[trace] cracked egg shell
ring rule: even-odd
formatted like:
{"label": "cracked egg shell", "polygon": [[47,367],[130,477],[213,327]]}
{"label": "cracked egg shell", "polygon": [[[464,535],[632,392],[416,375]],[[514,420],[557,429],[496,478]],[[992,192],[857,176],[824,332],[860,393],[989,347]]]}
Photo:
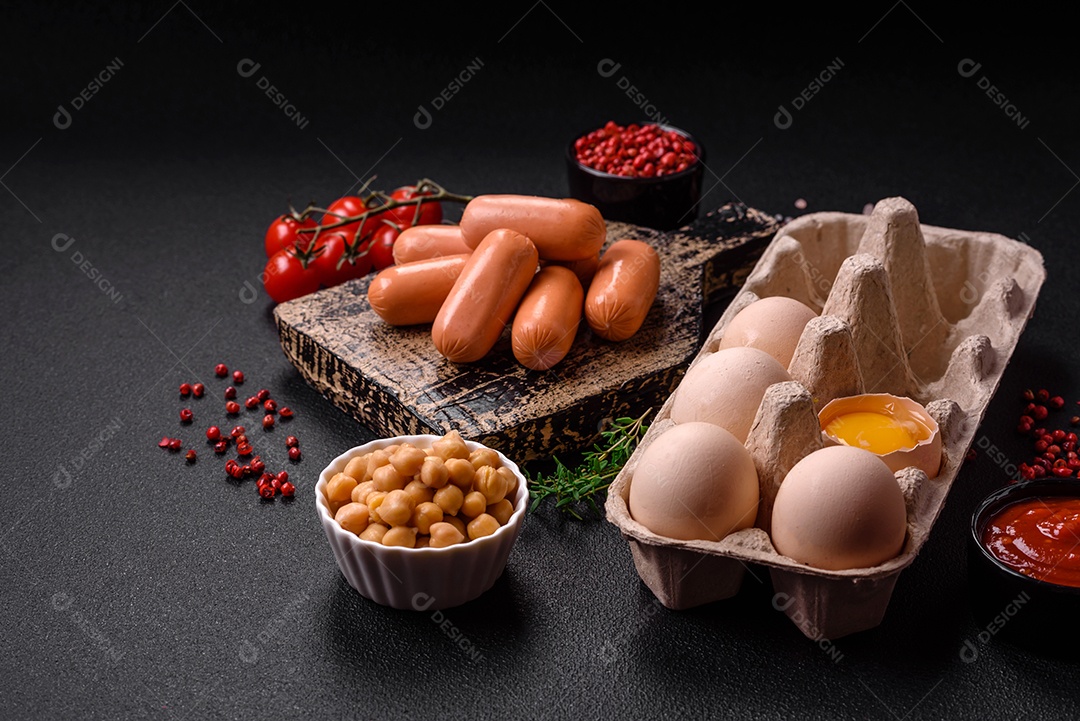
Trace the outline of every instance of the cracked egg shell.
{"label": "cracked egg shell", "polygon": [[[819,421],[825,445],[845,445],[863,448],[878,455],[894,473],[905,468],[913,466],[923,471],[932,479],[938,475],[942,464],[942,441],[938,424],[922,405],[909,398],[881,393],[859,395],[835,399],[824,406],[819,413]],[[914,442],[892,450],[877,450],[865,439],[860,445],[857,438],[843,438],[826,430],[840,417],[857,413],[865,413],[886,416],[906,428]]]}
{"label": "cracked egg shell", "polygon": [[730,431],[741,444],[745,442],[766,389],[772,384],[792,380],[785,368],[769,354],[755,348],[735,347],[717,351],[703,359],[689,370],[676,391],[670,413],[671,419],[678,424],[699,421],[708,422]]}
{"label": "cracked egg shell", "polygon": [[629,512],[633,519],[658,535],[685,540],[719,540],[733,532],[751,527],[756,519],[759,497],[758,476],[749,451],[729,432],[711,423],[691,422],[671,427],[645,449],[636,465],[629,493]]}

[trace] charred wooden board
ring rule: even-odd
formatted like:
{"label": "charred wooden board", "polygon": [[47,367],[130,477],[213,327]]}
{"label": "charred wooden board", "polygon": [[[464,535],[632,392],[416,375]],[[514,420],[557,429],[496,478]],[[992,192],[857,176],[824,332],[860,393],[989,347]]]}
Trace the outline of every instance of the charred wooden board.
{"label": "charred wooden board", "polygon": [[778,228],[773,216],[740,205],[727,205],[688,226],[667,233],[622,223],[608,223],[608,241],[632,237],[650,242],[660,253],[662,268],[659,293],[642,329],[629,340],[615,344],[595,336],[583,322],[568,358],[547,373],[530,370],[515,362],[510,346],[508,328],[492,353],[476,364],[457,365],[441,357],[432,344],[429,325],[404,328],[387,326],[370,307],[366,295],[371,276],[276,306],[275,315],[284,352],[304,377],[333,403],[381,436],[458,431],[464,437],[497,448],[513,459],[523,461],[582,448],[594,442],[603,419],[643,413],[662,404],[677,385],[702,340],[704,304],[739,287]]}

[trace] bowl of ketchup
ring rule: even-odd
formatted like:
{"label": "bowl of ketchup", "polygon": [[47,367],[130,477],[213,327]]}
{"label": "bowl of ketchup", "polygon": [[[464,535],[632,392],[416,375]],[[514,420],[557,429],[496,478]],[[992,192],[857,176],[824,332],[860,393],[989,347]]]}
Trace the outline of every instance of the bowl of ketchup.
{"label": "bowl of ketchup", "polygon": [[1029,481],[1008,486],[989,495],[973,513],[968,542],[968,572],[973,614],[980,627],[979,643],[999,635],[1024,645],[1050,651],[1064,651],[1067,645],[1080,639],[1080,479],[1055,479]]}

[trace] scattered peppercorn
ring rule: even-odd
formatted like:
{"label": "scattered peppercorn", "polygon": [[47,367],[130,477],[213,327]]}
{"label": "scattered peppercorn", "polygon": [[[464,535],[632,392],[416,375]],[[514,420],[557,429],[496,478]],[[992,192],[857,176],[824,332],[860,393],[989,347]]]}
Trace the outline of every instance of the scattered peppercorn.
{"label": "scattered peppercorn", "polygon": [[228,368],[224,363],[220,363],[215,366],[215,375],[218,377],[223,378],[228,375]]}

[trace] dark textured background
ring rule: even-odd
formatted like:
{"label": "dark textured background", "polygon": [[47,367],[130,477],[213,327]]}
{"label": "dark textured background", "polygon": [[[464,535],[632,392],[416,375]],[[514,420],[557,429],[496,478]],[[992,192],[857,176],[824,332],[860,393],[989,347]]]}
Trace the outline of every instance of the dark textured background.
{"label": "dark textured background", "polygon": [[[565,193],[562,145],[580,129],[641,113],[615,83],[624,74],[671,122],[696,134],[709,149],[708,208],[736,197],[772,213],[794,214],[796,197],[815,210],[857,211],[883,196],[905,195],[927,223],[1023,236],[1045,254],[1050,277],[979,435],[1019,462],[1026,449],[1012,431],[1022,387],[1043,384],[1073,400],[1078,396],[1074,236],[1079,216],[1076,70],[1068,21],[1024,6],[1024,18],[961,5],[949,17],[928,6],[886,2],[848,11],[717,10],[707,18],[663,4],[637,10],[611,5],[589,17],[574,3],[331,9],[304,3],[283,11],[164,0],[134,8],[78,9],[51,3],[5,7],[0,158],[3,483],[0,524],[0,716],[7,718],[511,717],[1036,717],[1069,714],[1078,702],[1075,660],[1052,660],[998,641],[981,642],[966,599],[965,526],[979,498],[1005,482],[1006,472],[985,452],[964,469],[921,557],[901,576],[883,625],[820,650],[770,605],[770,589],[750,579],[738,598],[682,614],[659,609],[634,572],[626,543],[605,522],[568,522],[547,511],[529,516],[503,578],[480,601],[445,612],[461,646],[427,614],[390,611],[359,598],[338,574],[312,507],[312,485],[327,460],[371,436],[306,386],[280,353],[265,295],[247,305],[238,294],[261,271],[263,229],[287,202],[329,201],[372,172],[386,189],[428,175],[461,192]],[[250,486],[230,485],[205,450],[194,468],[155,446],[161,434],[179,434],[202,450],[201,428],[221,416],[218,360],[248,373],[247,390],[265,386],[298,411],[291,427],[304,447],[295,503],[261,503]],[[484,68],[420,131],[411,118],[477,56]],[[772,117],[836,57],[844,68],[780,131]],[[122,70],[59,130],[52,116],[117,56]],[[192,428],[178,427],[176,384],[201,378],[209,385]],[[259,74],[268,77],[310,122],[299,130],[254,86]],[[1021,130],[976,87],[985,74],[1031,122]],[[71,262],[78,250],[122,297],[115,303]],[[284,464],[281,443],[259,445],[273,467]],[[235,68],[246,57],[262,64],[256,77],[242,79]],[[964,57],[983,63],[975,78],[956,72]],[[604,57],[622,64],[612,79],[596,72]],[[76,242],[62,253],[50,243],[61,232]],[[978,650],[974,663],[959,658],[966,640]]]}

